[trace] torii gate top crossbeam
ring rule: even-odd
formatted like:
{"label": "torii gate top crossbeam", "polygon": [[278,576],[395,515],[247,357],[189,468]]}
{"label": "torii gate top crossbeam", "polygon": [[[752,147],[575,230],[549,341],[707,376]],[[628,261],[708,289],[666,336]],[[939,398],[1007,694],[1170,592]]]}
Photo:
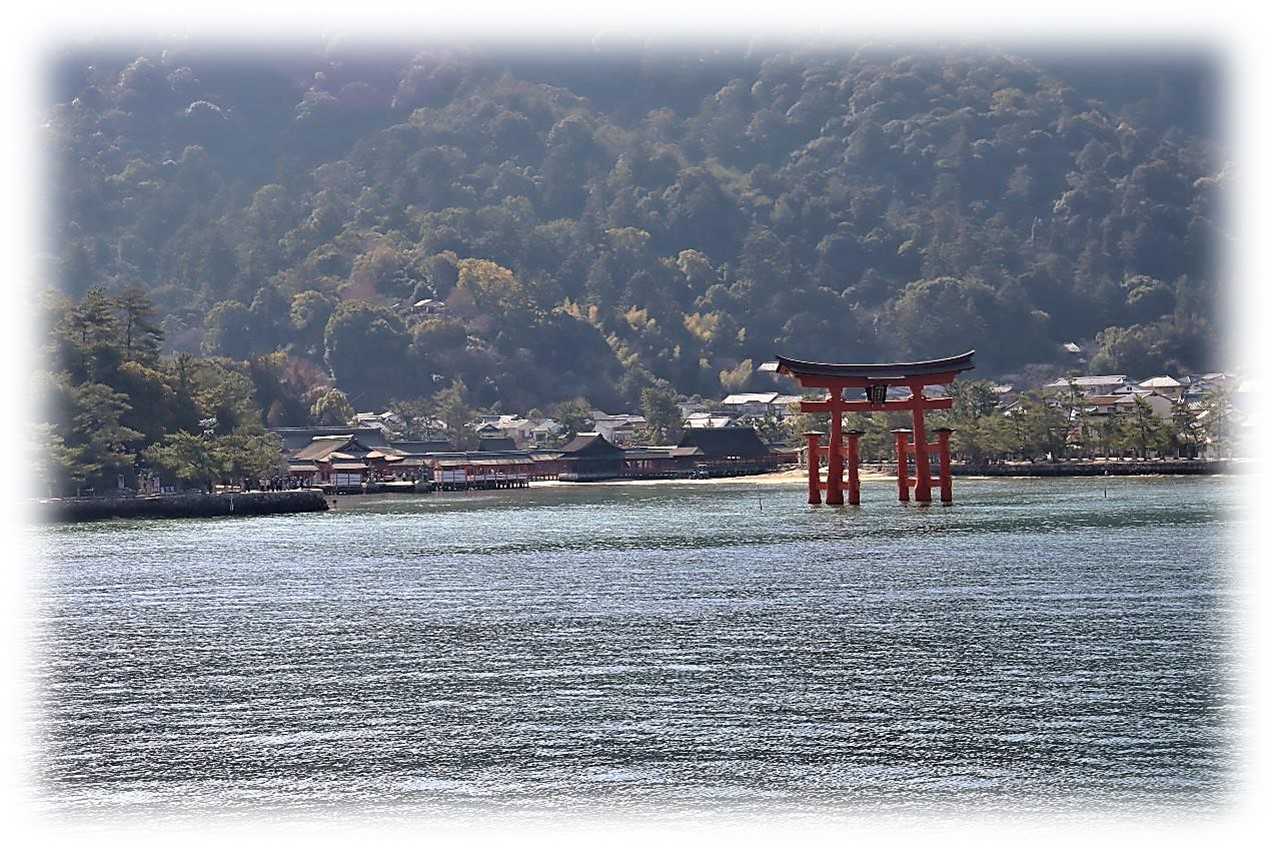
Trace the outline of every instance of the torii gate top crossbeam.
{"label": "torii gate top crossbeam", "polygon": [[797,378],[804,386],[827,386],[834,384],[845,386],[865,386],[869,384],[891,384],[912,385],[922,383],[951,383],[957,373],[974,369],[974,349],[959,355],[932,360],[894,363],[861,364],[827,363],[800,360],[778,356],[775,361],[762,364],[758,371],[771,371]]}

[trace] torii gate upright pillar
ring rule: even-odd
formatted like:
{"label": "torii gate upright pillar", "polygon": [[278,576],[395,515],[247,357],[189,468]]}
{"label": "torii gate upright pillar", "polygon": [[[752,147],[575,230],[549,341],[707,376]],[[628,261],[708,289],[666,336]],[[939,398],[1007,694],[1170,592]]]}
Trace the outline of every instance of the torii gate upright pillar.
{"label": "torii gate upright pillar", "polygon": [[900,429],[891,431],[895,435],[896,445],[896,469],[898,500],[902,503],[910,502],[909,485],[909,468],[908,464],[909,448],[908,438],[911,432],[907,429]]}
{"label": "torii gate upright pillar", "polygon": [[938,439],[940,470],[939,474],[940,486],[940,496],[942,503],[950,505],[953,501],[950,462],[950,439],[953,429],[946,427],[935,428]]}
{"label": "torii gate upright pillar", "polygon": [[830,430],[828,450],[828,465],[826,505],[844,505],[843,487],[842,428],[842,413],[845,405],[842,396],[843,386],[835,385],[830,388],[829,408],[830,418]]}
{"label": "torii gate upright pillar", "polygon": [[860,462],[859,441],[864,432],[857,429],[851,429],[846,432],[847,436],[847,479],[848,487],[847,504],[854,506],[860,505],[861,498],[859,468]]}
{"label": "torii gate upright pillar", "polygon": [[817,505],[822,504],[821,491],[821,482],[819,470],[820,462],[820,446],[819,441],[822,436],[822,432],[816,431],[809,431],[804,434],[807,441],[808,487],[808,504]]}
{"label": "torii gate upright pillar", "polygon": [[913,425],[913,449],[916,473],[915,499],[919,503],[925,504],[931,502],[931,492],[932,484],[930,475],[929,456],[930,447],[927,442],[924,418],[925,405],[924,384],[914,383],[909,385],[912,393],[911,406]]}

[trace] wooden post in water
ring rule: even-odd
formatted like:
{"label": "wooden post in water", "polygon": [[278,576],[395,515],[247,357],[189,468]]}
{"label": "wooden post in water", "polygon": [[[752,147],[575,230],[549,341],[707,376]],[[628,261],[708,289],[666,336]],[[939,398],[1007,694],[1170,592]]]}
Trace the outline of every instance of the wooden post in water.
{"label": "wooden post in water", "polygon": [[848,504],[856,506],[860,505],[860,470],[859,441],[863,432],[856,429],[851,429],[846,432],[847,438],[847,452]]}
{"label": "wooden post in water", "polygon": [[830,428],[828,450],[828,461],[826,505],[840,505],[844,504],[842,469],[843,465],[842,450],[842,418],[844,406],[842,385],[835,383],[830,387],[829,407],[830,415]]}
{"label": "wooden post in water", "polygon": [[910,501],[909,492],[908,459],[908,438],[911,432],[907,429],[895,429],[891,432],[896,436],[897,470],[898,498],[900,502],[906,503]]}
{"label": "wooden post in water", "polygon": [[951,477],[950,450],[950,436],[954,429],[946,427],[941,427],[934,429],[938,440],[939,458],[940,496],[942,504],[951,505],[953,501]]}
{"label": "wooden post in water", "polygon": [[915,498],[918,503],[929,503],[931,499],[931,483],[929,460],[929,447],[924,420],[924,384],[913,382],[910,386],[912,392],[913,450],[916,473],[916,481]]}
{"label": "wooden post in water", "polygon": [[816,431],[810,431],[803,433],[807,441],[808,481],[808,504],[815,505],[821,504],[819,463],[820,455],[819,441],[822,436],[822,432]]}

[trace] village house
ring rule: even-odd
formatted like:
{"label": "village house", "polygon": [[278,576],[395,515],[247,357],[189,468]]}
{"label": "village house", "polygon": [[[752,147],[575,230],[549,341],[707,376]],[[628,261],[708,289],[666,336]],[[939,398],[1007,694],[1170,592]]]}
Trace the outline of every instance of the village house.
{"label": "village house", "polygon": [[561,429],[560,424],[550,418],[539,418],[531,419],[518,415],[505,414],[483,424],[487,427],[496,429],[504,436],[512,439],[517,446],[522,447],[545,445],[551,442]]}
{"label": "village house", "polygon": [[480,442],[483,440],[490,440],[505,439],[506,437],[502,430],[496,425],[494,421],[484,421],[477,424],[473,429]]}
{"label": "village house", "polygon": [[721,406],[734,416],[749,415],[763,416],[771,410],[771,405],[780,394],[776,392],[764,392],[760,393],[738,393],[727,395],[721,402]]}
{"label": "village house", "polygon": [[715,414],[705,411],[699,411],[691,414],[684,419],[683,428],[718,428],[731,426],[734,422],[734,416]]}
{"label": "village house", "polygon": [[1127,398],[1128,394],[1089,395],[1085,400],[1085,412],[1090,415],[1097,416],[1115,415],[1121,409],[1117,407],[1117,402],[1123,398]]}
{"label": "village house", "polygon": [[1063,377],[1041,387],[1046,394],[1055,396],[1070,392],[1073,385],[1077,387],[1081,393],[1087,396],[1098,395],[1110,395],[1128,386],[1127,375],[1089,375],[1070,377]]}
{"label": "village house", "polygon": [[1171,419],[1174,407],[1174,400],[1154,392],[1141,393],[1135,392],[1117,395],[1114,404],[1117,413],[1132,413],[1136,405],[1140,401],[1148,405],[1156,417],[1163,419]]}
{"label": "village house", "polygon": [[721,407],[735,417],[752,416],[760,417],[771,416],[782,419],[791,414],[790,406],[800,402],[802,397],[795,395],[787,395],[776,392],[764,392],[762,393],[737,393],[728,395],[721,401]]}
{"label": "village house", "polygon": [[695,413],[709,412],[711,408],[708,402],[700,400],[696,396],[696,400],[692,400],[678,402],[679,411],[683,421]]}
{"label": "village house", "polygon": [[617,447],[598,433],[581,434],[563,448],[558,459],[561,466],[560,481],[592,481],[619,478],[682,477],[690,475],[734,475],[758,473],[775,469],[780,459],[758,436],[753,428],[689,428],[676,446]]}
{"label": "village house", "polygon": [[1166,375],[1146,379],[1138,383],[1137,386],[1176,401],[1181,401],[1185,397],[1186,384]]}
{"label": "village house", "polygon": [[579,434],[562,448],[559,457],[562,471],[559,475],[559,481],[592,481],[619,478],[623,476],[625,468],[625,451],[608,440],[599,432],[588,432]]}
{"label": "village house", "polygon": [[635,445],[639,441],[647,426],[645,416],[630,414],[609,414],[596,409],[589,412],[593,422],[593,432],[602,436],[613,446]]}
{"label": "village house", "polygon": [[391,411],[387,410],[381,413],[368,412],[356,413],[354,422],[355,428],[375,428],[382,431],[387,439],[401,433],[405,426],[403,420]]}
{"label": "village house", "polygon": [[777,460],[770,448],[759,437],[753,428],[693,428],[685,431],[675,450],[680,452],[679,456],[688,459],[698,471],[711,475],[730,474],[748,474],[770,471],[776,468]]}

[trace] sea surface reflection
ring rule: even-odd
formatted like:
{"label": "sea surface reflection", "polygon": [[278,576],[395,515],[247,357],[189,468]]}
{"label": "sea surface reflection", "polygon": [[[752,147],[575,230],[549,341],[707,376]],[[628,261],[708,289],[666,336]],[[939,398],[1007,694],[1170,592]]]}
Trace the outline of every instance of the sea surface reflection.
{"label": "sea surface reflection", "polygon": [[1236,787],[1240,701],[1233,641],[1234,565],[1241,527],[1230,482],[1202,479],[958,481],[955,507],[899,507],[890,482],[868,483],[862,509],[809,509],[799,488],[743,482],[554,487],[471,495],[342,498],[332,514],[264,518],[106,523],[31,530],[38,570],[31,610],[33,783],[43,810],[54,817],[189,817],[277,813],[303,816],[727,816],[773,812],[828,817],[869,813],[1203,813],[1224,811]]}

